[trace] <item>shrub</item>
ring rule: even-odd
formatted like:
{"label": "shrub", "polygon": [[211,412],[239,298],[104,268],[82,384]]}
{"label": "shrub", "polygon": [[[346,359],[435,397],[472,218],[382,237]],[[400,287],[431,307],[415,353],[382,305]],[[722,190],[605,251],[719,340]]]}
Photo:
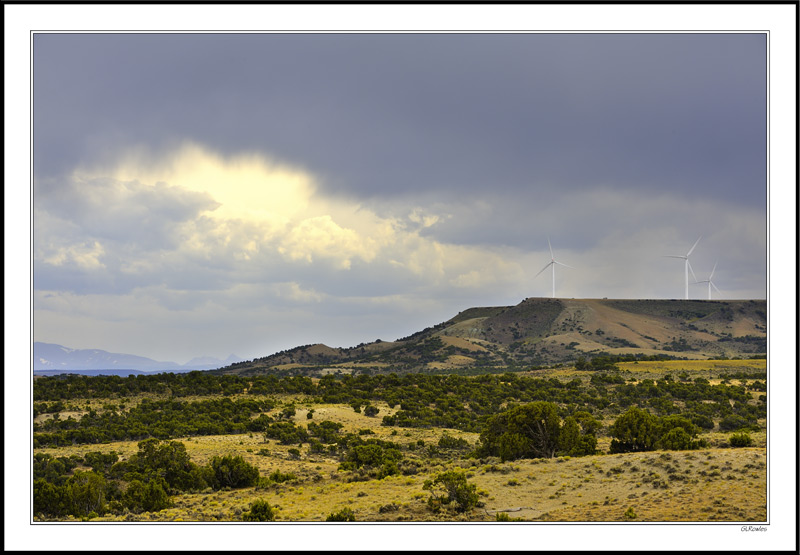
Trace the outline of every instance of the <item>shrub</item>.
{"label": "shrub", "polygon": [[340,436],[339,431],[343,428],[343,424],[326,420],[318,424],[314,422],[308,424],[308,433],[316,438],[323,443],[334,443],[339,440]]}
{"label": "shrub", "polygon": [[468,441],[462,438],[457,438],[450,435],[446,433],[443,433],[438,442],[438,446],[441,448],[450,449],[465,449],[470,447]]}
{"label": "shrub", "polygon": [[632,407],[617,419],[611,427],[610,433],[613,438],[610,447],[610,453],[635,452],[653,450],[658,439],[658,420],[646,410]]}
{"label": "shrub", "polygon": [[379,412],[378,408],[372,405],[367,405],[364,409],[364,415],[370,417],[376,416]]}
{"label": "shrub", "polygon": [[267,501],[260,499],[253,502],[250,506],[250,511],[242,513],[242,521],[256,522],[275,521],[275,511]]}
{"label": "shrub", "polygon": [[159,478],[151,480],[145,484],[139,480],[132,480],[129,484],[124,497],[126,506],[134,513],[145,512],[156,512],[171,506],[170,500],[165,488],[166,484],[163,478]]}
{"label": "shrub", "polygon": [[64,486],[60,486],[53,484],[42,478],[36,478],[33,483],[33,504],[34,514],[38,515],[55,516],[55,517],[62,516],[68,513],[70,509],[69,505],[68,488]]}
{"label": "shrub", "polygon": [[560,420],[555,403],[538,401],[512,408],[489,419],[486,426],[480,437],[481,453],[500,457],[502,461],[524,458],[553,458],[558,447],[558,436],[560,429]]}
{"label": "shrub", "polygon": [[291,473],[283,473],[278,470],[274,470],[268,477],[271,482],[278,483],[282,483],[287,481],[296,480],[298,475]]}
{"label": "shrub", "polygon": [[708,445],[705,440],[695,440],[699,429],[690,419],[676,415],[671,415],[659,418],[642,409],[632,407],[615,421],[610,430],[612,438],[610,453],[616,453],[648,451],[658,448],[672,450],[680,450],[697,449]]}
{"label": "shrub", "polygon": [[495,520],[499,522],[520,522],[524,520],[521,518],[512,518],[505,512],[498,512],[495,516]]}
{"label": "shrub", "polygon": [[423,486],[423,490],[431,491],[431,495],[427,502],[432,511],[437,512],[444,506],[449,506],[453,504],[456,512],[465,512],[477,506],[479,499],[475,484],[470,484],[467,480],[466,474],[462,471],[451,470],[437,475],[434,480],[426,480]]}
{"label": "shrub", "polygon": [[[282,445],[301,444],[308,441],[308,432],[305,428],[296,426],[293,422],[285,421],[281,421],[270,424],[264,431],[264,439],[277,439]],[[308,426],[310,428],[313,423]]]}
{"label": "shrub", "polygon": [[344,461],[340,465],[340,470],[355,470],[363,468],[379,479],[391,475],[400,474],[398,463],[403,457],[395,444],[379,440],[371,439],[365,441],[357,436],[351,436],[354,438],[350,448],[345,452]]}
{"label": "shrub", "polygon": [[595,434],[600,427],[600,423],[586,411],[578,411],[573,415],[566,418],[559,432],[558,444],[560,453],[570,456],[582,456],[595,454],[596,450],[597,440]]}
{"label": "shrub", "polygon": [[289,405],[282,410],[280,414],[281,418],[287,420],[291,420],[296,414],[296,410],[294,405]]}
{"label": "shrub", "polygon": [[349,508],[344,508],[339,511],[329,514],[325,521],[334,522],[352,522],[356,521],[355,515],[353,511]]}
{"label": "shrub", "polygon": [[223,487],[240,488],[252,486],[256,484],[259,476],[259,472],[257,468],[249,464],[240,456],[231,456],[227,455],[223,457],[214,456],[210,462],[211,484],[213,489],[222,489]]}
{"label": "shrub", "polygon": [[310,453],[323,453],[325,450],[323,443],[315,439],[311,439],[309,443],[309,449]]}
{"label": "shrub", "polygon": [[682,428],[673,428],[662,437],[659,442],[661,448],[669,450],[687,450],[691,448],[692,442],[692,437]]}
{"label": "shrub", "polygon": [[394,512],[398,510],[400,506],[395,503],[389,503],[389,504],[379,507],[379,513],[382,514],[389,512]]}
{"label": "shrub", "polygon": [[155,439],[149,439],[138,443],[138,452],[131,457],[126,463],[119,463],[112,466],[110,470],[113,474],[117,469],[126,468],[143,476],[153,473],[164,478],[166,483],[165,488],[168,493],[175,493],[179,491],[195,491],[204,489],[208,485],[203,475],[203,470],[197,465],[191,461],[184,444],[177,441],[163,441]]}
{"label": "shrub", "polygon": [[739,415],[733,414],[727,416],[720,421],[719,426],[720,430],[724,431],[751,430],[757,430],[758,426],[754,421]]}
{"label": "shrub", "polygon": [[84,516],[93,511],[100,513],[104,513],[105,501],[105,494],[107,487],[107,481],[103,476],[93,471],[89,471],[85,472],[76,470],[73,475],[66,481],[66,498],[70,508],[68,512],[76,516]]}
{"label": "shrub", "polygon": [[732,447],[748,447],[752,445],[753,441],[750,435],[746,433],[734,433],[729,437],[729,442]]}
{"label": "shrub", "polygon": [[693,424],[703,429],[708,430],[712,430],[714,427],[714,422],[710,417],[706,415],[696,414],[690,414],[689,417]]}

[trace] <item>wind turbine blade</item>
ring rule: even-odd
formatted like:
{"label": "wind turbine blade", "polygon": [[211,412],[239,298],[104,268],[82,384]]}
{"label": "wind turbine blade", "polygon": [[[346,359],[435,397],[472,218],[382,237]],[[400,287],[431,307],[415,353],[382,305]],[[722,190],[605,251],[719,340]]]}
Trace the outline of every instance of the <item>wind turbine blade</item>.
{"label": "wind turbine blade", "polygon": [[688,258],[686,259],[687,265],[692,275],[695,280],[696,283],[697,281],[697,279],[695,274],[694,273],[690,263],[689,264]]}
{"label": "wind turbine blade", "polygon": [[688,257],[693,251],[699,242],[702,237],[701,235],[689,251],[686,256]]}
{"label": "wind turbine blade", "polygon": [[716,286],[713,282],[710,282],[711,286],[721,295],[722,294],[721,292]]}
{"label": "wind turbine blade", "polygon": [[715,264],[712,269],[712,271],[709,277],[709,281],[713,277],[715,270],[717,266],[717,265],[716,261]]}
{"label": "wind turbine blade", "polygon": [[684,261],[687,257],[686,256],[674,255],[662,255],[662,257],[666,257],[684,259]]}
{"label": "wind turbine blade", "polygon": [[533,277],[537,277],[553,264],[552,260],[550,263],[549,263]]}
{"label": "wind turbine blade", "polygon": [[551,260],[555,258],[554,257],[551,244],[550,241],[549,236],[547,237],[548,241],[548,244],[551,256]]}
{"label": "wind turbine blade", "polygon": [[573,269],[577,269],[573,267],[563,263],[553,260],[552,264],[553,263],[569,268]]}

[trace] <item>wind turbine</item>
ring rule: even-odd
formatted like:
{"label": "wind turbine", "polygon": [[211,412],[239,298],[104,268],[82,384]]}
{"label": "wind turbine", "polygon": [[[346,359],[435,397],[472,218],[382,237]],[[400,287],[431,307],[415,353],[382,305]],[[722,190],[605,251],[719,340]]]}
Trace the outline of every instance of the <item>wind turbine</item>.
{"label": "wind turbine", "polygon": [[534,276],[534,278],[543,273],[548,267],[552,267],[552,297],[555,298],[555,265],[559,265],[574,269],[574,268],[570,266],[555,260],[554,257],[551,244],[548,235],[548,244],[550,251],[551,257],[551,261]]}
{"label": "wind turbine", "polygon": [[712,286],[721,296],[721,292],[715,285],[712,280],[717,264],[716,262],[707,280],[699,281],[695,283],[708,283],[708,299],[711,300],[711,290]]}
{"label": "wind turbine", "polygon": [[696,283],[697,279],[693,271],[689,262],[689,257],[699,242],[702,237],[701,235],[686,255],[681,256],[679,255],[665,255],[665,257],[677,258],[685,260],[685,297],[688,301],[689,297],[689,272],[691,271]]}

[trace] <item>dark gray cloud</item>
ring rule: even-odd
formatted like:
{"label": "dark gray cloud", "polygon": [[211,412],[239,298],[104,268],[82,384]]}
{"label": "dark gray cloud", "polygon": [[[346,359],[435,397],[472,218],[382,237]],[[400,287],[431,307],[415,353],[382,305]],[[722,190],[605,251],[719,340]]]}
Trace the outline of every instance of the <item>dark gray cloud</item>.
{"label": "dark gray cloud", "polygon": [[102,157],[122,145],[145,144],[157,150],[189,136],[227,154],[255,148],[303,165],[323,176],[330,191],[376,197],[434,190],[447,194],[492,190],[537,190],[544,200],[560,191],[600,184],[637,190],[669,190],[765,206],[766,39],[764,34],[594,34],[447,34],[125,35],[37,35],[35,39],[35,161],[37,173],[48,175],[69,168],[74,161]]}

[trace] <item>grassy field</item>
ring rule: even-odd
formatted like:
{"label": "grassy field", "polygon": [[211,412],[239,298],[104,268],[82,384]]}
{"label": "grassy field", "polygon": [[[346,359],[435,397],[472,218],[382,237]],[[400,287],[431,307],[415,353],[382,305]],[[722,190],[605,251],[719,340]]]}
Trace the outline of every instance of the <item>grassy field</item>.
{"label": "grassy field", "polygon": [[[303,453],[298,461],[289,454],[290,447],[246,435],[210,436],[182,440],[193,461],[203,465],[214,456],[241,455],[265,476],[276,470],[296,474],[299,479],[262,490],[251,488],[174,496],[174,506],[161,512],[97,517],[105,521],[235,521],[256,499],[264,499],[277,509],[279,521],[323,521],[331,513],[349,507],[360,521],[494,521],[499,511],[527,521],[762,521],[766,519],[766,463],[765,434],[754,434],[755,448],[714,448],[697,451],[660,451],[568,458],[522,460],[502,463],[497,459],[442,458],[411,455],[421,463],[419,474],[350,483],[347,473],[338,471],[338,460]],[[483,506],[467,514],[431,513],[426,504],[429,494],[422,489],[425,480],[451,468],[466,470],[469,481],[477,485]],[[401,430],[393,437],[391,429],[373,428],[378,436],[404,444],[422,442],[435,445],[444,430]],[[41,450],[58,456],[90,451],[115,452],[126,457],[136,452],[136,442],[122,442],[96,446],[80,446]],[[345,423],[350,432],[368,426],[367,417],[358,418],[350,407],[327,406],[316,409],[327,411],[326,419]],[[475,442],[478,435],[448,430],[449,434]],[[636,517],[625,515],[631,507]],[[269,454],[257,454],[265,448]]]}
{"label": "grassy field", "polygon": [[[710,448],[691,451],[664,451],[522,460],[502,463],[496,458],[469,458],[469,451],[431,450],[445,433],[466,440],[471,447],[477,446],[479,434],[439,428],[404,428],[381,425],[381,417],[398,411],[378,401],[379,417],[369,417],[344,404],[312,404],[307,397],[277,396],[278,408],[292,403],[297,408],[293,420],[298,425],[329,420],[344,425],[342,432],[373,432],[365,436],[399,443],[413,473],[355,482],[353,473],[339,470],[340,461],[326,453],[311,453],[307,444],[301,447],[299,456],[289,450],[298,446],[282,445],[257,433],[179,438],[193,462],[204,466],[213,456],[240,455],[265,477],[276,470],[296,475],[296,479],[262,488],[227,489],[172,496],[173,506],[155,513],[104,514],[93,521],[237,521],[255,500],[265,500],[276,509],[278,521],[319,522],[342,508],[350,508],[358,521],[449,521],[492,522],[500,512],[513,519],[535,522],[711,522],[757,522],[766,520],[766,432],[751,433],[755,445],[745,448],[728,447],[729,433],[714,431],[701,434]],[[720,373],[764,372],[766,361],[679,361],[620,363],[621,374],[636,380],[688,373],[689,378],[712,376],[718,382]],[[430,493],[423,489],[424,482],[449,469],[463,470],[480,495],[480,506],[465,513],[433,512],[427,504]],[[82,455],[89,451],[116,452],[123,460],[137,452],[137,441],[36,449],[55,456]],[[590,374],[569,368],[554,368],[536,374],[568,379]],[[96,399],[75,403],[81,407],[99,408],[108,403],[118,403],[120,399]],[[603,432],[598,437],[598,448],[607,454],[610,440]],[[313,419],[306,418],[310,408],[314,408]],[[127,405],[135,405],[139,400],[130,398]]]}

